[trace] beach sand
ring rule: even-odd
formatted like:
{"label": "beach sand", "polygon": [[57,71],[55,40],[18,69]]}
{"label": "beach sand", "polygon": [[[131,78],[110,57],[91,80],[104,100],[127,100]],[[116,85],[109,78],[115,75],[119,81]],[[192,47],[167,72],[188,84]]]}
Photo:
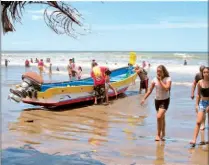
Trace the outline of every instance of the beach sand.
{"label": "beach sand", "polygon": [[[156,111],[154,107],[154,93],[149,97],[144,106],[140,106],[140,101],[144,94],[138,94],[139,83],[137,80],[136,85],[130,86],[127,92],[116,100],[111,98],[111,104],[107,106],[99,105],[92,105],[92,103],[78,104],[60,109],[53,110],[49,110],[20,103],[14,103],[7,99],[8,93],[11,86],[20,82],[21,75],[24,71],[24,67],[17,68],[13,67],[6,68],[2,67],[2,101],[1,107],[2,113],[2,136],[3,164],[7,165],[11,163],[10,157],[6,157],[10,154],[14,157],[20,157],[21,152],[18,150],[7,150],[10,148],[20,148],[28,145],[42,154],[43,156],[41,160],[36,159],[36,163],[41,165],[46,158],[45,153],[52,155],[67,155],[78,154],[80,159],[76,163],[85,164],[82,159],[86,157],[107,164],[119,164],[123,165],[132,164],[191,164],[208,165],[208,155],[209,145],[199,145],[191,149],[189,143],[193,136],[194,128],[196,119],[196,115],[194,107],[195,101],[190,99],[191,85],[173,84],[171,92],[171,101],[170,106],[166,114],[166,141],[160,142],[154,141],[156,133]],[[61,76],[64,80],[67,75],[59,75],[54,74],[51,79],[58,80]],[[206,128],[204,132],[206,141],[208,141],[208,124],[206,124]],[[188,82],[194,78],[185,75],[183,81]],[[173,74],[171,78],[181,80],[179,75]],[[58,161],[60,159],[55,157],[59,164],[67,164]],[[16,163],[23,160],[25,159],[16,159]],[[154,72],[149,74],[153,78]],[[98,162],[92,163],[89,164],[99,164]],[[53,164],[51,161],[45,163]],[[22,156],[27,158],[27,154]],[[72,164],[69,159],[68,164]],[[26,164],[34,164],[30,162]],[[200,137],[197,141],[200,142]]]}

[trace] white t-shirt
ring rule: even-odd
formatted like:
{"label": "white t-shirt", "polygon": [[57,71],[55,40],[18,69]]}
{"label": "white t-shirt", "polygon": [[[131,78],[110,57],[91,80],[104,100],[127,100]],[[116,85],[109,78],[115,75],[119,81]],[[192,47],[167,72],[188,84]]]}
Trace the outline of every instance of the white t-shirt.
{"label": "white t-shirt", "polygon": [[[152,81],[154,84],[155,82],[156,94],[155,99],[158,100],[164,100],[169,98],[170,96],[170,92],[169,90],[167,91],[162,87],[158,79],[155,77]],[[170,81],[171,81],[171,77],[166,77],[161,81],[165,84]]]}

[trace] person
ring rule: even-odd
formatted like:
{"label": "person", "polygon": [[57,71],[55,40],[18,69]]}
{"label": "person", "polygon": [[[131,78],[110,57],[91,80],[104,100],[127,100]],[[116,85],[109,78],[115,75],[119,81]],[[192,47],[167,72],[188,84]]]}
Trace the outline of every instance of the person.
{"label": "person", "polygon": [[[191,147],[195,147],[196,143],[196,141],[200,128],[201,124],[204,120],[204,117],[207,112],[209,117],[209,83],[209,67],[205,67],[202,72],[202,79],[198,82],[197,87],[198,87],[197,91],[196,102],[196,111],[197,115],[196,126],[195,125],[193,140],[189,143],[193,146]],[[201,141],[200,144],[205,144],[205,142],[203,141]]]}
{"label": "person", "polygon": [[30,63],[28,59],[26,59],[25,63],[25,67],[30,67]]}
{"label": "person", "polygon": [[9,66],[8,65],[9,60],[5,59],[5,67]]}
{"label": "person", "polygon": [[157,68],[157,77],[154,78],[151,84],[151,86],[148,90],[141,102],[141,105],[143,105],[145,101],[152,92],[154,88],[155,87],[156,87],[155,106],[157,113],[157,134],[155,140],[157,141],[162,140],[166,140],[164,139],[165,135],[165,114],[169,106],[170,100],[170,95],[171,83],[171,78],[169,75],[169,73],[164,65],[159,65]]}
{"label": "person", "polygon": [[[191,99],[194,99],[194,94],[196,87],[197,83],[202,79],[202,75],[203,69],[206,67],[203,65],[201,65],[199,69],[199,73],[196,74],[192,85],[191,95]],[[201,123],[201,128],[199,129],[203,130],[205,127],[205,116],[202,125]]]}
{"label": "person", "polygon": [[101,99],[103,102],[103,98],[104,99],[106,94],[105,93],[105,72],[107,68],[108,67],[104,67],[98,66],[98,65],[95,61],[93,64],[92,62],[92,67],[93,67],[91,72],[91,76],[94,82],[94,96],[95,94],[94,100],[94,104],[97,104],[98,99]]}
{"label": "person", "polygon": [[76,71],[75,70],[75,64],[74,64],[72,59],[69,59],[69,63],[67,67],[69,78],[71,81],[72,77],[72,72],[75,74],[76,73],[72,71]]}
{"label": "person", "polygon": [[193,82],[191,93],[191,99],[194,99],[194,94],[196,87],[196,86],[198,82],[198,81],[202,79],[202,72],[205,66],[203,65],[201,65],[199,69],[199,73],[196,74]]}
{"label": "person", "polygon": [[33,63],[33,59],[31,57],[30,62]]}
{"label": "person", "polygon": [[145,68],[146,66],[146,62],[144,60],[142,63],[142,68]]}
{"label": "person", "polygon": [[75,81],[76,80],[78,75],[76,70],[75,70],[71,68],[70,67],[72,75],[71,77],[71,81]]}
{"label": "person", "polygon": [[145,93],[147,93],[148,89],[148,83],[149,79],[147,75],[147,72],[142,68],[140,68],[137,64],[134,70],[138,75],[140,79],[140,86],[139,93],[141,93],[142,89],[145,89]]}
{"label": "person", "polygon": [[57,65],[56,71],[59,71],[59,67]]}
{"label": "person", "polygon": [[52,63],[50,63],[49,70],[49,74],[52,74]]}
{"label": "person", "polygon": [[109,104],[109,99],[108,92],[109,88],[113,90],[115,94],[115,95],[117,99],[117,92],[115,88],[111,85],[110,80],[110,76],[111,72],[108,68],[105,72],[105,87],[106,99],[106,103]]}
{"label": "person", "polygon": [[95,59],[93,59],[91,63],[91,68],[93,68],[93,64],[96,63]]}
{"label": "person", "polygon": [[77,76],[78,80],[80,80],[82,75],[82,67],[80,66],[78,67]]}
{"label": "person", "polygon": [[42,74],[44,67],[46,67],[43,61],[43,59],[41,59],[38,63],[38,68],[40,72],[40,76]]}
{"label": "person", "polygon": [[35,63],[38,63],[39,61],[36,57]]}
{"label": "person", "polygon": [[184,62],[184,65],[187,65],[187,60],[185,58]]}
{"label": "person", "polygon": [[77,72],[71,67],[73,66],[69,66],[68,72],[70,81],[75,81],[77,78]]}
{"label": "person", "polygon": [[50,58],[47,58],[46,61],[46,63],[50,63],[51,62]]}
{"label": "person", "polygon": [[132,72],[133,68],[133,65],[130,63],[128,63],[128,69],[126,75],[126,77],[130,76]]}
{"label": "person", "polygon": [[128,67],[132,68],[134,66],[130,63],[128,63]]}
{"label": "person", "polygon": [[75,64],[75,59],[73,57],[71,60],[71,65],[74,70],[75,70],[76,65]]}

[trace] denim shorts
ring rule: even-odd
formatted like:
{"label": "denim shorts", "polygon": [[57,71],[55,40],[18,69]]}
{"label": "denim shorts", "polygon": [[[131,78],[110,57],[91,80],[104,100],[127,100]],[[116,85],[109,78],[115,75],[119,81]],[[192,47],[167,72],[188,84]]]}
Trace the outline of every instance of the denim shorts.
{"label": "denim shorts", "polygon": [[207,107],[209,107],[209,100],[200,100],[199,105],[199,110],[202,111],[206,111]]}

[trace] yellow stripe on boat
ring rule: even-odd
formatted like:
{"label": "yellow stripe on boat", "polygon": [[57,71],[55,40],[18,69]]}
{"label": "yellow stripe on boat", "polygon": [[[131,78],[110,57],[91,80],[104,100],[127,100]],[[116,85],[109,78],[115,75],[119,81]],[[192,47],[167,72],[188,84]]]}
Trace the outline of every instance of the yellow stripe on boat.
{"label": "yellow stripe on boat", "polygon": [[[68,87],[57,87],[48,89],[44,92],[38,92],[38,98],[41,99],[47,99],[52,97],[56,95],[63,94],[75,93],[92,92],[93,90],[93,86],[70,86]],[[111,83],[113,87],[117,88],[123,86],[127,85],[131,83],[136,80],[137,75],[136,73],[131,76],[123,80],[117,82]]]}

